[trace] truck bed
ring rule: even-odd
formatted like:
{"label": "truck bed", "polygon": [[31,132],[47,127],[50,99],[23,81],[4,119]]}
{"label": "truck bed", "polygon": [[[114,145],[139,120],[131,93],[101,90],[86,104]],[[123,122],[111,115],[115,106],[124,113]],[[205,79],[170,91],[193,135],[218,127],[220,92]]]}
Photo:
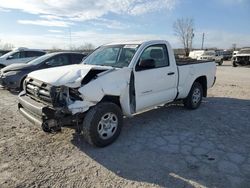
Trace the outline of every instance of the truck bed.
{"label": "truck bed", "polygon": [[204,76],[206,80],[207,84],[207,88],[209,88],[213,86],[215,76],[216,68],[215,62],[211,61],[205,61],[190,59],[181,59],[183,60],[177,59],[176,62],[178,69],[178,73],[179,77],[178,84],[179,97],[180,99],[185,98],[188,94],[192,85],[197,78]]}
{"label": "truck bed", "polygon": [[189,65],[194,64],[198,64],[212,62],[210,61],[199,60],[187,58],[176,58],[176,64],[179,66]]}

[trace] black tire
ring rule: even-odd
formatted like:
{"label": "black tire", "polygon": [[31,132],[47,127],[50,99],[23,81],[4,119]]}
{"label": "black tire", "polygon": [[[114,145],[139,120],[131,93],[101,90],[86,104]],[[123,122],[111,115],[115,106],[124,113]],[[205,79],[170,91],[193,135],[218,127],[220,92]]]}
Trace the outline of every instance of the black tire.
{"label": "black tire", "polygon": [[[82,132],[85,140],[90,144],[97,147],[104,147],[112,143],[117,139],[120,134],[122,128],[123,120],[123,116],[120,107],[113,103],[108,102],[104,102],[98,104],[90,109],[87,113],[84,119],[82,127]],[[100,129],[105,130],[107,129],[103,128],[108,125],[102,125],[102,118],[105,118],[106,113],[107,114],[113,114],[117,120],[117,124],[115,129],[109,127],[108,129],[111,130],[111,131],[113,135],[110,137],[104,138],[106,133],[102,133],[104,134],[102,135],[97,131],[100,131]],[[109,118],[109,122],[111,125],[110,121],[113,121]],[[99,127],[101,126],[102,128]]]}
{"label": "black tire", "polygon": [[[197,109],[200,105],[202,101],[203,94],[203,90],[202,85],[198,82],[194,82],[194,83],[186,99],[184,99],[183,104],[184,102],[184,106],[188,109]],[[196,96],[193,95],[197,94],[196,95]],[[198,94],[199,96],[199,97],[197,96]],[[196,93],[197,92],[199,93]]]}
{"label": "black tire", "polygon": [[235,67],[237,67],[237,65],[234,60],[232,66]]}
{"label": "black tire", "polygon": [[223,63],[223,60],[221,60],[218,64],[220,67]]}

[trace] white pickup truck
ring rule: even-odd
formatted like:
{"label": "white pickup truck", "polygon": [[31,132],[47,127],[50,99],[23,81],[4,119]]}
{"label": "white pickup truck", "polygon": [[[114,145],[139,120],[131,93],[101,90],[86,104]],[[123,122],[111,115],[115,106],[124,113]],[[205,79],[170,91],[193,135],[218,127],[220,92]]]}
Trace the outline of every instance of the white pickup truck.
{"label": "white pickup truck", "polygon": [[123,116],[131,117],[136,114],[163,104],[170,103],[177,100],[183,100],[184,106],[190,109],[195,109],[199,107],[202,101],[202,97],[206,97],[208,88],[212,87],[215,81],[216,67],[215,62],[209,62],[193,60],[176,60],[172,48],[168,42],[161,40],[120,43],[114,43],[102,46],[98,48],[79,65],[73,65],[36,71],[29,74],[25,81],[25,87],[23,92],[19,96],[19,102],[18,107],[20,112],[33,123],[41,125],[42,129],[47,132],[59,130],[63,126],[71,124],[77,126],[87,142],[98,147],[103,147],[112,143],[120,134],[123,120]]}

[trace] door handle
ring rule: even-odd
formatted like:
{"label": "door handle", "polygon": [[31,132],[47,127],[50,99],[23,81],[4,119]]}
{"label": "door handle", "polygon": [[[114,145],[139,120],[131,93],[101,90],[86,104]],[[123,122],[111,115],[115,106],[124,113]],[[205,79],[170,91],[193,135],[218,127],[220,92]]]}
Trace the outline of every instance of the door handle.
{"label": "door handle", "polygon": [[169,72],[168,75],[174,75],[176,73],[174,72]]}

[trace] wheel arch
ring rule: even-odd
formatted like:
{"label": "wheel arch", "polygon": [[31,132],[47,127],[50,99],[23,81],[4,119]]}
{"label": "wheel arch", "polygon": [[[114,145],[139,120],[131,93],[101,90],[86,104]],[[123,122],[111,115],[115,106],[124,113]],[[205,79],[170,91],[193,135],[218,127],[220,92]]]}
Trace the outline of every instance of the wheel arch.
{"label": "wheel arch", "polygon": [[118,96],[109,95],[105,95],[100,102],[111,102],[115,104],[121,108],[120,97]]}
{"label": "wheel arch", "polygon": [[23,84],[24,80],[28,77],[27,76],[26,74],[25,77],[24,75],[20,81],[19,86],[22,91],[23,88]]}
{"label": "wheel arch", "polygon": [[203,97],[207,97],[207,77],[205,76],[201,76],[197,78],[194,82],[195,83],[196,82],[200,83],[203,89]]}

